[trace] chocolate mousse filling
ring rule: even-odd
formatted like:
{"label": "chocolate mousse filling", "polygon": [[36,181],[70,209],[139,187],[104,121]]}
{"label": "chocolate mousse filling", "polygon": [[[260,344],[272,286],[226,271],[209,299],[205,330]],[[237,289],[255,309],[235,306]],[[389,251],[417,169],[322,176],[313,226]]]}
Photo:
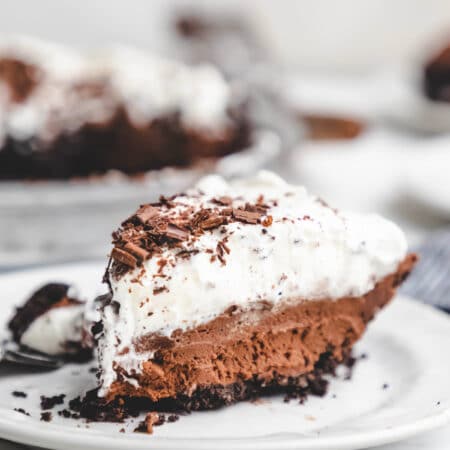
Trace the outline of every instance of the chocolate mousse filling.
{"label": "chocolate mousse filling", "polygon": [[155,335],[147,335],[134,342],[134,350],[138,353],[153,352],[153,357],[143,363],[141,373],[126,373],[122,367],[116,366],[117,380],[111,385],[105,400],[109,402],[122,398],[138,398],[150,400],[154,409],[169,410],[195,410],[216,408],[260,395],[275,393],[325,393],[327,383],[323,379],[324,373],[332,373],[337,364],[342,363],[350,354],[353,344],[361,337],[368,323],[378,311],[390,301],[399,285],[408,275],[417,260],[416,254],[409,254],[399,265],[396,271],[379,281],[372,290],[360,297],[343,297],[338,299],[304,300],[291,299],[282,305],[273,306],[269,303],[259,302],[250,310],[242,311],[233,307],[213,320],[188,331],[176,331],[168,338]]}

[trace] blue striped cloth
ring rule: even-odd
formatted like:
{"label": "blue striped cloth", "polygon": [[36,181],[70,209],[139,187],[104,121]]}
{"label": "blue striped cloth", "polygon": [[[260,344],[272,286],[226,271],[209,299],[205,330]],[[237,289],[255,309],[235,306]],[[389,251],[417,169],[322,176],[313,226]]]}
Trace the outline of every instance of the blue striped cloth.
{"label": "blue striped cloth", "polygon": [[414,250],[418,253],[420,260],[408,279],[401,288],[400,293],[410,296],[450,312],[450,230],[446,229],[432,234],[424,243]]}

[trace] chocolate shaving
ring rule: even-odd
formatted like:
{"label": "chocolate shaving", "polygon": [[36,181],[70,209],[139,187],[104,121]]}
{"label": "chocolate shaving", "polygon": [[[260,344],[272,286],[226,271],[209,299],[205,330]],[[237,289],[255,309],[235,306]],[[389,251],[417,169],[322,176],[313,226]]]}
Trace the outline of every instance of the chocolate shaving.
{"label": "chocolate shaving", "polygon": [[217,257],[222,264],[223,265],[227,264],[224,256],[226,252],[228,255],[230,252],[230,248],[226,245],[225,240],[225,239],[220,241],[219,241],[216,247],[217,255]]}
{"label": "chocolate shaving", "polygon": [[158,209],[150,205],[143,205],[136,213],[135,215],[138,220],[143,224],[147,223],[149,220],[159,215]]}
{"label": "chocolate shaving", "polygon": [[186,240],[189,235],[188,232],[182,229],[175,225],[171,224],[169,224],[165,233],[167,237],[177,240],[181,241]]}
{"label": "chocolate shaving", "polygon": [[[227,230],[226,225],[234,221],[250,224],[258,224],[264,217],[263,226],[269,226],[272,222],[272,217],[267,215],[268,206],[263,203],[264,197],[260,196],[256,204],[246,203],[243,207],[235,208],[231,207],[234,201],[243,201],[241,197],[232,198],[228,196],[220,196],[211,200],[207,200],[202,204],[200,196],[198,206],[187,205],[181,201],[183,195],[169,197],[161,197],[159,203],[142,205],[136,213],[124,222],[119,230],[113,233],[113,240],[114,248],[111,254],[113,262],[109,271],[110,275],[119,278],[130,270],[142,264],[144,260],[161,255],[165,249],[181,249],[168,262],[173,268],[178,258],[187,258],[200,251],[194,248],[194,244],[204,232],[219,228],[222,235],[226,236]],[[213,252],[211,260],[219,259],[225,265],[225,254],[229,253],[229,249],[223,240]],[[169,276],[162,273],[162,265],[154,276],[164,277]],[[138,276],[135,282],[139,282]]]}
{"label": "chocolate shaving", "polygon": [[154,288],[153,291],[153,295],[157,295],[163,292],[167,292],[169,291],[167,287],[165,286],[161,286],[163,287]]}
{"label": "chocolate shaving", "polygon": [[210,215],[207,209],[202,209],[196,213],[195,214],[192,220],[190,225],[192,229],[194,229],[199,226],[200,223],[208,219],[209,215]]}
{"label": "chocolate shaving", "polygon": [[257,212],[261,214],[265,214],[268,208],[268,206],[262,203],[260,203],[254,204],[254,205],[247,202],[244,209],[247,211],[252,212]]}
{"label": "chocolate shaving", "polygon": [[41,415],[40,419],[41,421],[50,422],[52,419],[52,413],[49,411],[45,411],[47,412],[42,412]]}
{"label": "chocolate shaving", "polygon": [[230,248],[226,245],[227,239],[228,238],[224,238],[223,240],[218,243],[223,247],[223,248],[227,254],[230,254]]}
{"label": "chocolate shaving", "polygon": [[142,248],[135,244],[131,242],[129,242],[125,244],[124,249],[126,250],[134,256],[136,257],[139,262],[141,262],[146,259],[149,255],[149,252],[148,252]]}
{"label": "chocolate shaving", "polygon": [[216,228],[225,223],[226,219],[225,217],[217,215],[213,215],[208,218],[202,222],[201,221],[200,227],[205,230],[208,230]]}
{"label": "chocolate shaving", "polygon": [[186,250],[182,250],[175,255],[183,259],[187,259],[191,257],[191,256],[199,253],[199,250],[195,249],[190,250],[184,249]]}
{"label": "chocolate shaving", "polygon": [[117,247],[114,247],[111,254],[111,257],[115,260],[129,267],[134,268],[137,266],[137,259],[131,254]]}
{"label": "chocolate shaving", "polygon": [[232,198],[228,196],[220,196],[222,197],[214,198],[212,201],[217,204],[224,206],[230,206],[232,203]]}
{"label": "chocolate shaving", "polygon": [[159,200],[160,204],[169,207],[167,208],[172,208],[176,205],[175,204],[173,201],[176,197],[176,195],[169,198],[162,195],[159,198]]}
{"label": "chocolate shaving", "polygon": [[257,212],[249,211],[242,209],[238,209],[234,208],[232,211],[232,214],[235,219],[242,222],[250,224],[257,224],[259,219],[262,215],[261,213]]}

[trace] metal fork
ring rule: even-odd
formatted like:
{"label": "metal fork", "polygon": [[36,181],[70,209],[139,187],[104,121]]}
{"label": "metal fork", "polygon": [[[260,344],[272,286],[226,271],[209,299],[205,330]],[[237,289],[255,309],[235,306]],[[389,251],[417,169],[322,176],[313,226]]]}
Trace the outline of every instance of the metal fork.
{"label": "metal fork", "polygon": [[21,348],[15,346],[10,342],[4,342],[0,347],[0,362],[6,362],[38,368],[52,370],[60,368],[64,363],[63,359],[61,358],[33,351],[29,349]]}

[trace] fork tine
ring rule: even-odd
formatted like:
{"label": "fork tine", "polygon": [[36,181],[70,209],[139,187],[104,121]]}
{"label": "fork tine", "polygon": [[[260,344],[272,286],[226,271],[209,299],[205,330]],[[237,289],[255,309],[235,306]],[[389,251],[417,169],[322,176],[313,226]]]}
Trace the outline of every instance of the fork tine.
{"label": "fork tine", "polygon": [[16,350],[6,349],[4,353],[4,360],[15,363],[20,364],[51,369],[56,369],[62,366],[64,363],[62,359],[44,355],[36,353],[29,352],[21,350]]}

